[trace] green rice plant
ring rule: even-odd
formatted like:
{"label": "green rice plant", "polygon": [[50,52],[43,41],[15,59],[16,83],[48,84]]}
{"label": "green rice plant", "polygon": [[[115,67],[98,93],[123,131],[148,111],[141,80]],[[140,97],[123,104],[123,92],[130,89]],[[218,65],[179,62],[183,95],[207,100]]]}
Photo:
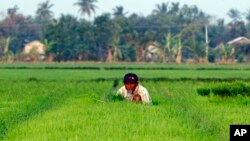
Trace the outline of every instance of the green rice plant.
{"label": "green rice plant", "polygon": [[210,88],[200,87],[196,89],[197,93],[202,96],[208,96],[210,93]]}
{"label": "green rice plant", "polygon": [[212,88],[212,92],[216,95],[222,96],[222,97],[226,96],[230,96],[245,95],[248,93],[249,89],[248,89],[246,84],[244,82],[240,81],[236,81],[231,83],[226,82],[214,85]]}
{"label": "green rice plant", "polygon": [[246,88],[245,83],[244,83],[240,81],[235,81],[237,82],[233,82],[228,85],[230,85],[229,90],[229,96],[235,96],[239,94],[239,95],[243,95],[244,91]]}
{"label": "green rice plant", "polygon": [[[106,92],[108,92],[107,87],[112,87],[112,81],[104,81],[102,82],[93,82],[86,84],[83,82],[71,85],[69,81],[60,92],[67,94],[74,93],[73,95],[62,100],[62,104],[56,106],[43,112],[36,114],[29,119],[18,123],[18,126],[8,131],[2,140],[34,140],[32,141],[41,140],[99,140],[97,139],[107,140],[162,140],[162,138],[169,140],[210,140],[214,138],[214,136],[205,136],[208,130],[205,128],[196,129],[196,125],[193,126],[196,121],[192,119],[196,112],[189,115],[188,109],[192,104],[188,102],[181,101],[186,99],[187,94],[183,95],[183,92],[178,89],[182,88],[176,86],[185,86],[184,89],[189,89],[184,85],[188,83],[174,83],[174,84],[162,82],[152,82],[142,83],[149,89],[152,99],[158,101],[160,104],[151,106],[142,104],[136,104],[132,102],[114,102],[110,101],[105,103],[96,100],[105,96]],[[60,84],[60,82],[52,82],[53,86]],[[192,122],[185,122],[186,118]],[[206,126],[206,123],[201,126]],[[197,115],[196,117],[201,117]]]}
{"label": "green rice plant", "polygon": [[250,98],[250,84],[246,84],[244,91],[244,94],[242,95],[249,96]]}
{"label": "green rice plant", "polygon": [[70,70],[66,69],[67,70],[61,69],[16,69],[0,69],[0,76],[1,76],[0,80],[13,81],[29,80],[42,81],[75,81],[98,80],[112,80],[117,79],[121,80],[125,73],[132,72],[137,73],[141,80],[145,80],[152,81],[150,80],[161,81],[191,81],[189,80],[198,81],[208,81],[206,82],[215,81],[225,81],[246,80],[250,80],[250,71],[234,70],[226,70],[222,72],[221,70],[101,70],[103,69],[97,70],[73,70],[75,69]]}
{"label": "green rice plant", "polygon": [[[153,105],[136,104],[132,102],[124,101],[117,99],[113,101],[111,96],[122,86],[121,80],[124,74],[130,70],[68,70],[62,70],[58,69],[54,70],[47,69],[43,70],[36,69],[16,70],[0,69],[1,78],[0,83],[0,140],[6,141],[33,140],[31,141],[50,140],[146,140],[171,140],[210,141],[229,140],[229,135],[228,130],[230,124],[235,124],[250,123],[249,114],[250,106],[249,97],[245,96],[240,96],[221,98],[216,96],[206,97],[197,95],[197,88],[213,88],[218,86],[222,87],[219,91],[225,87],[227,87],[228,94],[232,92],[239,94],[241,90],[241,83],[245,85],[243,93],[249,94],[250,89],[249,84],[244,82],[234,82],[230,83],[226,82],[232,76],[237,76],[232,81],[238,77],[243,78],[248,77],[249,72],[242,70],[238,71],[226,70],[194,70],[190,69],[184,70],[134,70],[132,70],[140,76],[140,83],[147,88],[153,101]],[[230,88],[234,85],[238,87],[234,89]],[[201,82],[200,78],[208,79]],[[106,100],[107,97],[111,99]]]}
{"label": "green rice plant", "polygon": [[125,99],[120,95],[112,95],[112,101],[115,101],[113,102],[118,101],[123,101]]}
{"label": "green rice plant", "polygon": [[[230,97],[223,99],[216,97],[201,97],[197,95],[197,87],[206,86],[211,86],[209,82],[204,83],[191,81],[179,82],[157,82],[151,81],[142,83],[148,90],[153,101],[157,101],[159,104],[152,105],[136,104],[132,102],[125,101],[121,102],[117,101],[110,101],[102,102],[103,97],[111,91],[114,81],[87,82],[72,82],[68,81],[64,82],[60,81],[50,82],[30,82],[22,85],[22,80],[17,86],[28,86],[26,90],[32,86],[35,90],[30,92],[29,97],[34,96],[32,99],[26,99],[25,105],[36,111],[31,115],[27,114],[27,111],[17,106],[13,108],[21,111],[17,114],[12,114],[9,116],[19,122],[14,122],[10,119],[1,123],[7,124],[12,123],[12,127],[5,131],[6,126],[2,126],[4,132],[2,140],[31,140],[35,141],[42,140],[99,140],[97,139],[107,140],[162,140],[163,138],[167,140],[201,140],[205,141],[216,140],[228,140],[228,129],[230,124],[235,123],[249,123],[250,121],[247,117],[249,109],[249,100],[245,97]],[[2,112],[0,119],[6,119],[8,113]],[[20,87],[18,90],[25,99],[25,93]],[[18,120],[23,115],[28,115],[29,118]],[[37,104],[40,100],[40,107],[32,104],[32,100]],[[46,102],[46,100],[50,108],[42,108]],[[38,91],[42,85],[43,89],[39,94],[33,92]],[[5,100],[12,97],[6,95],[1,97]],[[40,97],[43,93],[44,102]],[[3,86],[10,82],[4,82]],[[118,87],[113,91],[117,91]]]}
{"label": "green rice plant", "polygon": [[228,96],[230,93],[230,85],[228,83],[224,82],[224,83],[217,84],[212,87],[211,89],[214,95],[220,96],[223,97]]}
{"label": "green rice plant", "polygon": [[[17,126],[21,123],[26,121],[37,115],[42,113],[52,108],[59,106],[66,99],[72,97],[77,97],[80,93],[88,95],[90,101],[95,101],[95,99],[90,99],[95,96],[98,100],[101,96],[97,96],[93,93],[88,93],[88,89],[96,90],[92,86],[88,88],[88,85],[81,85],[84,83],[70,82],[43,82],[25,81],[25,83],[21,81],[16,82],[0,81],[1,86],[0,89],[2,92],[0,96],[0,102],[1,106],[0,111],[0,138],[3,138]],[[106,83],[109,85],[105,85],[102,82],[102,86],[111,87],[112,83]],[[100,84],[96,82],[94,85],[97,86]],[[78,87],[83,87],[83,89],[79,89]]]}

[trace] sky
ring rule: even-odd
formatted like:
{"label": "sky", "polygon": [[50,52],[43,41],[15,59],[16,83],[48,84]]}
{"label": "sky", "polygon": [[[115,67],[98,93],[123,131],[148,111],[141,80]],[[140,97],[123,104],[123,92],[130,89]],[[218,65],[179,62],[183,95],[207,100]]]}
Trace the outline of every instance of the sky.
{"label": "sky", "polygon": [[[108,12],[112,13],[114,8],[117,6],[123,6],[124,10],[130,13],[127,14],[137,13],[146,16],[150,14],[156,7],[156,4],[160,4],[163,2],[179,2],[181,6],[185,4],[190,5],[196,5],[199,9],[208,14],[216,17],[217,18],[223,18],[227,21],[229,21],[227,14],[230,9],[237,9],[241,12],[245,12],[250,9],[250,0],[99,0],[95,4],[97,7],[95,16],[101,15],[103,13]],[[0,16],[5,15],[8,8],[13,7],[17,5],[19,9],[19,12],[25,15],[30,15],[34,16],[34,14],[37,8],[38,3],[47,1],[45,0],[1,0],[0,9]],[[50,0],[50,3],[54,4],[51,10],[53,11],[56,17],[60,17],[61,14],[71,14],[78,17],[82,16],[78,13],[79,7],[72,5],[79,0]]]}

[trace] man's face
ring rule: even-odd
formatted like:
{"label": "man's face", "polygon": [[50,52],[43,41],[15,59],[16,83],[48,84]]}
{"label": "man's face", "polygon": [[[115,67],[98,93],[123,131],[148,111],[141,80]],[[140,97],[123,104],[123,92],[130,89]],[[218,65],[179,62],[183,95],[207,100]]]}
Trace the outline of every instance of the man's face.
{"label": "man's face", "polygon": [[129,91],[134,91],[138,83],[125,82],[124,84],[126,89]]}

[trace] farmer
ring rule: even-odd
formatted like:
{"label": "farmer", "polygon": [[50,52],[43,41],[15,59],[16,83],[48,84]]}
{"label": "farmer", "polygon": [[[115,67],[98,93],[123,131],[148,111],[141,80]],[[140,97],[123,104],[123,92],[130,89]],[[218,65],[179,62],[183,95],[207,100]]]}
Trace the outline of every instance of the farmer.
{"label": "farmer", "polygon": [[123,86],[118,90],[117,95],[120,95],[127,100],[131,101],[140,102],[148,104],[152,104],[152,102],[148,92],[146,88],[139,84],[138,80],[138,76],[136,74],[132,73],[128,73],[124,76],[123,83],[124,81],[124,86]]}

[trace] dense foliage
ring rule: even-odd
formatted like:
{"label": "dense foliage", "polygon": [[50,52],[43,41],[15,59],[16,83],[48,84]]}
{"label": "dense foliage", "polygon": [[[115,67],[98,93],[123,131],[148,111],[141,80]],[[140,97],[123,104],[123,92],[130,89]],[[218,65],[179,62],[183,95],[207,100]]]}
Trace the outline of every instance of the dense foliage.
{"label": "dense foliage", "polygon": [[[142,61],[175,62],[177,63],[186,62],[191,59],[196,62],[213,62],[221,60],[225,63],[231,59],[235,59],[239,62],[250,60],[247,55],[250,51],[247,44],[234,49],[226,44],[229,41],[240,36],[250,37],[250,20],[249,22],[250,11],[244,12],[245,20],[241,19],[242,14],[236,9],[231,9],[228,13],[232,20],[226,24],[223,19],[219,19],[215,22],[213,17],[205,13],[195,5],[181,5],[177,2],[157,4],[150,15],[142,15],[135,13],[128,14],[122,6],[118,6],[113,9],[113,13],[104,13],[93,18],[93,21],[82,18],[79,19],[72,15],[62,14],[59,18],[55,18],[51,9],[54,5],[47,1],[39,3],[35,17],[24,15],[18,12],[17,6],[8,9],[8,14],[1,18],[0,25],[0,60],[22,60],[22,51],[25,44],[34,40],[38,40],[44,43],[46,47],[46,57],[51,58],[55,61],[84,61],[88,60],[99,61],[107,61],[111,62],[118,61]],[[80,0],[73,4],[79,8],[80,13],[89,17],[95,12],[95,4],[96,0]]]}

